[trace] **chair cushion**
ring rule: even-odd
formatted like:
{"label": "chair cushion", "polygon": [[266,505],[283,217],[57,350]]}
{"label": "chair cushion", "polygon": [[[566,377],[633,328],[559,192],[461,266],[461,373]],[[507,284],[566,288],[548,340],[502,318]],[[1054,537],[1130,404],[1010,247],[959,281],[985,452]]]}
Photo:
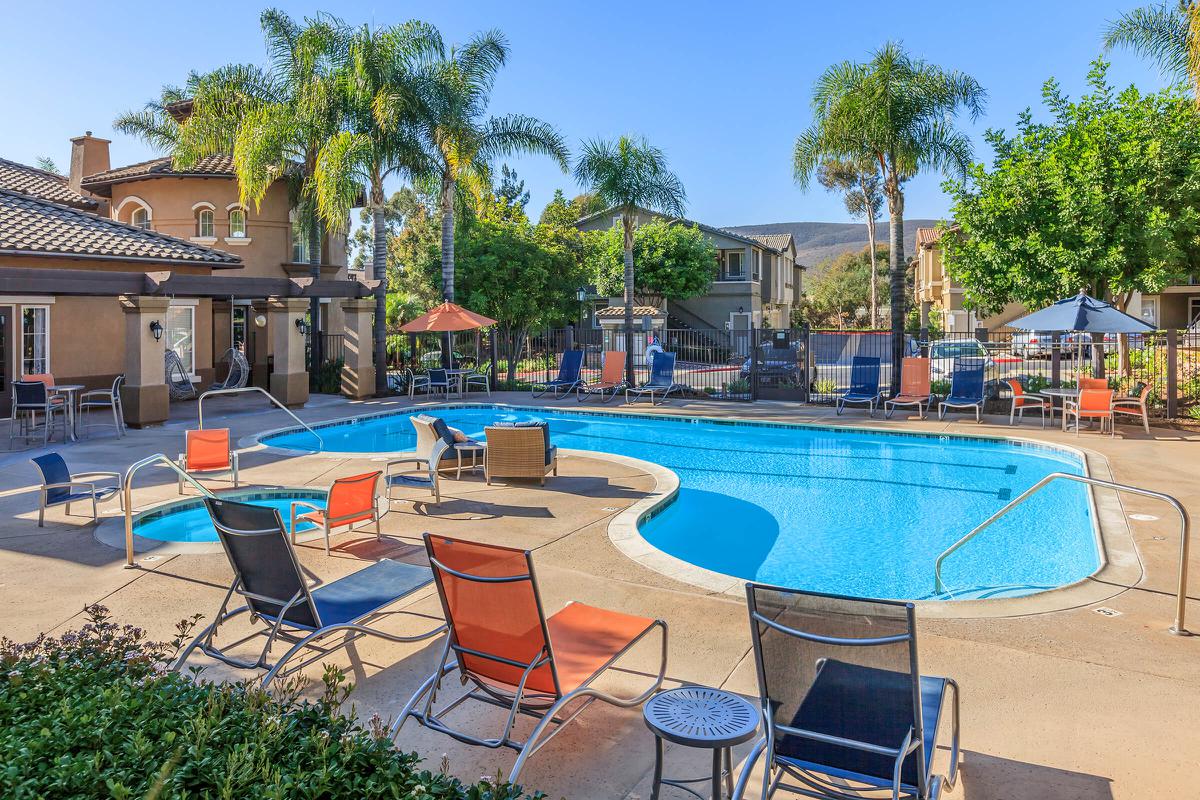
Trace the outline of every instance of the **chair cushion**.
{"label": "chair cushion", "polygon": [[441,438],[447,445],[452,446],[455,444],[455,437],[453,431],[444,420],[438,417],[429,417],[432,421],[431,423],[435,434]]}
{"label": "chair cushion", "polygon": [[[913,723],[912,700],[912,678],[910,674],[862,666],[829,659],[822,665],[814,682],[788,726],[847,739],[899,749]],[[866,781],[878,785],[891,785],[894,761],[891,757],[783,733],[777,740],[776,753],[802,768],[830,775]],[[926,769],[929,773],[946,684],[945,678],[921,676],[920,685]],[[915,786],[917,763],[915,750],[903,765],[901,779],[907,786]]]}
{"label": "chair cushion", "polygon": [[353,622],[432,582],[433,574],[429,567],[415,565],[384,559],[356,572],[315,589],[311,593],[319,618],[323,626]]}
{"label": "chair cushion", "polygon": [[492,423],[494,427],[517,428],[540,428],[543,434],[545,453],[545,464],[549,465],[553,463],[554,455],[554,449],[551,444],[550,439],[550,433],[548,423],[544,420],[527,420],[523,421],[501,421]]}
{"label": "chair cushion", "polygon": [[[580,686],[654,623],[653,619],[603,609],[576,602],[572,602],[549,618],[546,622],[561,690],[565,694]],[[552,691],[553,686],[535,687],[544,691]]]}

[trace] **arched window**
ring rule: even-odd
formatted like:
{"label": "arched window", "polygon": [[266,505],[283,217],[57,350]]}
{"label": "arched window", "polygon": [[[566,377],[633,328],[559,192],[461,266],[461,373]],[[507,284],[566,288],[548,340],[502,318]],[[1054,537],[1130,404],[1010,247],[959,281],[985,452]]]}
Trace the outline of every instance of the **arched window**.
{"label": "arched window", "polygon": [[232,238],[246,238],[246,213],[244,209],[238,208],[234,208],[229,211],[229,236]]}
{"label": "arched window", "polygon": [[215,238],[214,213],[211,209],[205,208],[199,211],[197,217],[197,236],[201,238]]}
{"label": "arched window", "polygon": [[149,211],[144,207],[139,206],[132,212],[130,220],[132,225],[145,230],[149,230],[151,226]]}

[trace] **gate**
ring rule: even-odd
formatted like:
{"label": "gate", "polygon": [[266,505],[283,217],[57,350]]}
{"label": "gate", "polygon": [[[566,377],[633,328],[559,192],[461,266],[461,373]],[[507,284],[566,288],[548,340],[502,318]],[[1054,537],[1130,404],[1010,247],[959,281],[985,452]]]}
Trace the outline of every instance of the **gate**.
{"label": "gate", "polygon": [[809,334],[806,328],[790,329],[758,329],[746,332],[751,336],[747,353],[754,353],[747,360],[754,399],[807,402],[810,388],[809,349]]}

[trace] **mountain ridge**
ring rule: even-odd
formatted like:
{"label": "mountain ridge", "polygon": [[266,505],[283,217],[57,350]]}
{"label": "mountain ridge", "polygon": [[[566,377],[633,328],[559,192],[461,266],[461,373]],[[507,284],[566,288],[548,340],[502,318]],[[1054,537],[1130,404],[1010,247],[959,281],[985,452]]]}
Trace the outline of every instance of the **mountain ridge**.
{"label": "mountain ridge", "polygon": [[[791,233],[796,243],[798,260],[808,268],[807,275],[811,277],[821,274],[824,263],[846,252],[859,252],[868,246],[866,223],[786,222],[754,225],[733,226],[725,229],[744,235]],[[904,244],[906,261],[915,255],[915,236],[917,228],[937,226],[941,220],[933,219],[906,219],[904,225]],[[877,234],[880,243],[886,244],[888,239],[888,222],[882,219],[877,225]]]}

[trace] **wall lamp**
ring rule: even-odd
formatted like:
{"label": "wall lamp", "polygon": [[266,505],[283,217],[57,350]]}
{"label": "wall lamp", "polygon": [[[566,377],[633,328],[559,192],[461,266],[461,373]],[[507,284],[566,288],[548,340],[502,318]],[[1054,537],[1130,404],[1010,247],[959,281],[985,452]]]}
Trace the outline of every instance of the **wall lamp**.
{"label": "wall lamp", "polygon": [[157,319],[150,322],[149,329],[156,342],[161,341],[163,334],[163,328],[160,322]]}
{"label": "wall lamp", "polygon": [[306,321],[302,318],[297,318],[295,321],[295,325],[298,331],[302,336],[306,336],[308,332],[308,327]]}

